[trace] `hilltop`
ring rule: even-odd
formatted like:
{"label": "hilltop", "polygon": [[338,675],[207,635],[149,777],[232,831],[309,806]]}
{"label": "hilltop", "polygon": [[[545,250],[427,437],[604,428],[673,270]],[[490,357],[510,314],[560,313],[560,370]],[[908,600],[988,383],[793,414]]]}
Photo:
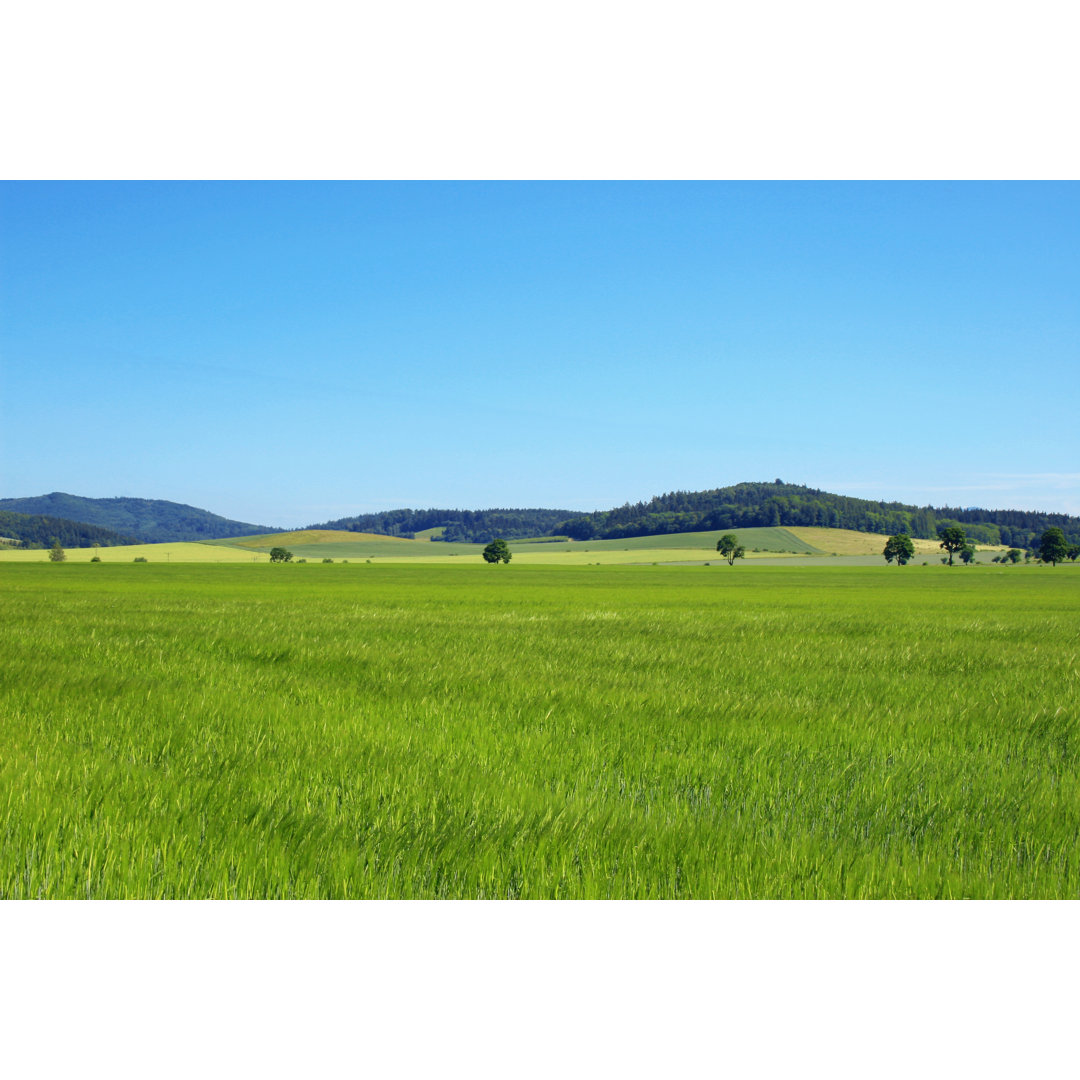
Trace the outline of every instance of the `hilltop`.
{"label": "hilltop", "polygon": [[[164,500],[122,497],[99,499],[83,497],[60,492],[54,492],[46,496],[0,499],[0,511],[64,519],[71,523],[81,523],[123,534],[125,543],[134,541],[148,543],[204,540],[281,531],[271,527],[231,520],[198,508]],[[84,546],[70,541],[72,546]]]}

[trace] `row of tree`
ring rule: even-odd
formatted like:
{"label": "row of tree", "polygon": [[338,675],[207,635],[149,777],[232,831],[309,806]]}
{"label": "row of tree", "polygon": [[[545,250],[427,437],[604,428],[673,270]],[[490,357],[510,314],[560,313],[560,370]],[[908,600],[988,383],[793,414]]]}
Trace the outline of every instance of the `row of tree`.
{"label": "row of tree", "polygon": [[[1075,561],[1080,557],[1080,543],[1070,543],[1061,528],[1055,526],[1047,529],[1042,533],[1037,545],[1028,551],[1027,556],[1054,565],[1067,559]],[[962,526],[941,526],[938,532],[939,546],[948,553],[948,564],[953,566],[953,556],[958,553],[965,565],[973,561],[976,549]],[[914,557],[915,549],[911,536],[905,533],[889,536],[882,553],[887,563],[896,561],[898,565],[904,565]],[[1011,548],[1003,555],[997,556],[994,561],[1016,563],[1025,555],[1019,548]]]}

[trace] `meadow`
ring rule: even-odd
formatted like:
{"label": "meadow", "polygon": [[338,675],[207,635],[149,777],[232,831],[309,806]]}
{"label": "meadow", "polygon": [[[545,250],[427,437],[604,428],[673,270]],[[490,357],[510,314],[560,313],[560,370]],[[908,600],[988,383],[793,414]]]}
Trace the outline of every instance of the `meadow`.
{"label": "meadow", "polygon": [[804,567],[794,558],[732,567],[362,564],[0,564],[0,897],[781,898],[1080,897],[1080,572],[1074,567]]}

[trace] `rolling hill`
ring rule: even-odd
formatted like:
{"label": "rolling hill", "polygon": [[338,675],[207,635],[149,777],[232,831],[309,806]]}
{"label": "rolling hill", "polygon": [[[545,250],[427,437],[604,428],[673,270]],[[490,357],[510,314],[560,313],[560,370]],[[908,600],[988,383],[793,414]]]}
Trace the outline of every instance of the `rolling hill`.
{"label": "rolling hill", "polygon": [[959,524],[977,544],[1031,547],[1046,528],[1060,526],[1070,542],[1080,543],[1080,517],[1032,511],[924,507],[850,497],[776,480],[694,492],[676,491],[649,500],[591,513],[528,509],[450,510],[397,510],[340,519],[310,528],[355,531],[410,537],[424,535],[443,542],[486,543],[497,537],[510,540],[564,535],[577,540],[618,540],[718,530],[792,527],[847,530],[884,535],[905,532],[915,538],[935,540],[939,526]]}
{"label": "rolling hill", "polygon": [[1080,517],[1031,511],[920,507],[894,502],[881,502],[838,495],[802,485],[786,484],[778,479],[770,483],[742,483],[730,487],[694,492],[671,492],[645,502],[579,516],[561,523],[554,529],[577,539],[614,539],[705,530],[757,527],[804,527],[852,530],[883,535],[906,533],[914,538],[935,539],[941,526],[961,525],[975,543],[1031,547],[1041,533],[1051,526],[1060,527],[1071,542],[1080,542]]}
{"label": "rolling hill", "polygon": [[101,499],[89,498],[58,492],[46,495],[26,498],[9,498],[0,500],[0,510],[31,515],[42,515],[100,527],[146,543],[174,541],[194,541],[280,531],[270,527],[232,520],[188,505],[162,500],[121,497]]}
{"label": "rolling hill", "polygon": [[[437,553],[426,545],[459,551],[471,544],[485,544],[494,539],[556,543],[561,540],[626,542],[645,538],[653,548],[658,537],[673,536],[677,546],[693,545],[692,534],[748,529],[811,529],[816,535],[843,530],[879,537],[902,532],[935,545],[939,527],[959,524],[976,544],[1032,548],[1047,527],[1061,527],[1069,543],[1080,543],[1080,516],[1032,511],[923,507],[853,498],[776,480],[769,483],[748,483],[696,492],[676,491],[642,502],[590,513],[546,509],[430,510],[403,509],[344,518],[291,532],[225,518],[187,505],[160,500],[126,498],[92,499],[60,493],[25,499],[0,499],[0,511],[49,516],[104,528],[144,542],[229,540],[256,548],[274,546],[257,538],[278,535],[279,542],[312,547],[331,541],[345,546],[340,551],[393,540],[423,543],[425,558]],[[786,550],[801,552],[799,537],[789,532]]]}

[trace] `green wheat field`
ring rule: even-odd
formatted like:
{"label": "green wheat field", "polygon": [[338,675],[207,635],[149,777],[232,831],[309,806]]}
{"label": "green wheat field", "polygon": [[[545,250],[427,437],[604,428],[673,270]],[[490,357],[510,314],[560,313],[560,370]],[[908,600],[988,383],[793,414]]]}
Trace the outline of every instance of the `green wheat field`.
{"label": "green wheat field", "polygon": [[1072,567],[799,567],[793,559],[755,565],[661,566],[323,564],[1,564],[0,588],[0,898],[1080,898],[1080,572]]}

